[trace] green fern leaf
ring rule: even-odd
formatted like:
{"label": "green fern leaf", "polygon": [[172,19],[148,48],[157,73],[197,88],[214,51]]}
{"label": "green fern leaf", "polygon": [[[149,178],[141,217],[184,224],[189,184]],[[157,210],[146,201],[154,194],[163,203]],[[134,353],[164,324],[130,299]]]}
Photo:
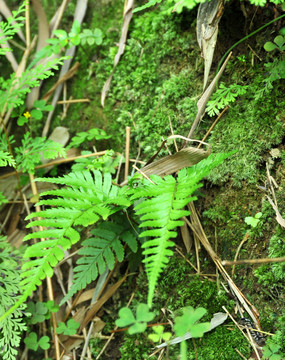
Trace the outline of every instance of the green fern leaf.
{"label": "green fern leaf", "polygon": [[160,274],[165,267],[173,253],[172,248],[175,243],[169,239],[177,237],[176,228],[184,223],[180,218],[189,215],[189,211],[183,210],[185,205],[196,198],[191,196],[198,188],[202,186],[199,182],[203,177],[207,176],[212,169],[221,163],[234,152],[227,154],[219,154],[215,156],[211,155],[196,165],[189,168],[182,169],[178,174],[177,179],[172,176],[167,176],[163,179],[155,175],[149,176],[154,183],[144,180],[141,187],[133,189],[133,194],[131,200],[143,199],[144,200],[135,206],[136,214],[140,216],[141,223],[140,227],[151,227],[140,234],[141,237],[152,237],[141,246],[145,249],[142,254],[146,256],[144,260],[149,283],[148,298],[148,306],[151,307],[155,288]]}
{"label": "green fern leaf", "polygon": [[81,257],[77,262],[77,265],[74,270],[75,274],[73,284],[68,293],[62,301],[61,304],[71,298],[75,293],[84,288],[106,270],[107,266],[111,271],[115,264],[115,257],[119,262],[123,261],[125,252],[122,243],[122,241],[127,243],[133,252],[137,252],[137,242],[133,234],[128,227],[122,221],[117,219],[116,222],[105,222],[100,224],[97,228],[92,230],[91,234],[95,236],[85,240],[82,244],[83,246],[78,252]]}
{"label": "green fern leaf", "polygon": [[116,186],[112,185],[111,174],[105,174],[104,179],[99,171],[93,169],[92,173],[88,171],[72,173],[63,177],[38,179],[38,181],[43,181],[66,185],[66,189],[59,189],[44,192],[42,195],[53,196],[56,198],[41,200],[38,204],[49,208],[40,212],[30,214],[27,219],[37,218],[27,225],[27,227],[39,226],[46,227],[42,230],[26,235],[25,240],[34,239],[45,239],[44,241],[28,246],[23,257],[28,258],[37,258],[28,261],[23,265],[23,269],[21,285],[23,289],[23,294],[19,300],[0,320],[11,313],[16,308],[26,300],[42,281],[46,276],[51,277],[53,274],[53,269],[64,256],[64,251],[80,240],[79,232],[74,227],[79,225],[84,226],[96,223],[101,218],[107,219],[107,217],[123,208],[130,205],[130,201],[120,194],[124,190]]}

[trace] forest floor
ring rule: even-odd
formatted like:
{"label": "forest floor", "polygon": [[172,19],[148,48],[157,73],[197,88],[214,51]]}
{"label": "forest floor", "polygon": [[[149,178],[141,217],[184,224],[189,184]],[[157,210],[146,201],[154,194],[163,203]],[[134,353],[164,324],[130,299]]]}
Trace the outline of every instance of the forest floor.
{"label": "forest floor", "polygon": [[[259,259],[285,257],[285,230],[281,223],[285,212],[285,89],[284,52],[268,52],[263,48],[266,42],[273,41],[285,24],[283,19],[264,28],[235,47],[220,81],[225,90],[218,88],[215,106],[221,106],[211,116],[206,112],[193,137],[201,141],[224,107],[229,107],[205,140],[214,154],[236,150],[235,154],[211,172],[199,190],[195,206],[200,223],[214,252],[221,261],[244,260],[244,263],[234,265],[225,263],[224,268],[240,291],[256,311],[260,327],[274,343],[280,345],[280,351],[285,351],[285,292],[285,262],[259,263]],[[130,158],[146,162],[157,152],[163,140],[174,134],[187,137],[197,113],[197,103],[203,93],[204,63],[196,38],[197,10],[184,10],[180,13],[169,13],[165,3],[134,14],[129,26],[127,40],[123,55],[113,70],[114,58],[117,52],[123,20],[122,16],[124,5],[122,1],[99,0],[90,4],[82,27],[88,29],[100,28],[104,34],[102,44],[96,47],[79,46],[73,61],[81,63],[79,69],[67,83],[67,95],[77,99],[89,99],[88,103],[71,104],[66,114],[58,106],[50,130],[60,126],[67,127],[71,136],[95,128],[104,130],[110,138],[87,141],[81,146],[82,154],[111,150],[102,163],[103,171],[107,169],[116,174],[120,158],[116,153],[124,154],[127,146]],[[158,323],[167,323],[166,330],[171,329],[171,319],[184,306],[204,307],[208,314],[202,319],[209,322],[215,313],[227,310],[237,321],[240,316],[236,300],[207,250],[188,228],[187,233],[179,233],[175,242],[175,254],[161,275],[155,292],[154,309]],[[126,260],[115,267],[109,285],[117,283],[129,269],[130,274],[122,284],[97,313],[99,335],[90,341],[92,359],[147,360],[155,347],[145,333],[132,336],[123,331],[113,333],[119,309],[131,301],[131,307],[147,300],[147,280],[139,255],[128,264]],[[271,4],[261,9],[246,2],[231,1],[226,4],[219,26],[218,37],[208,83],[215,77],[218,65],[224,54],[238,41],[282,14],[281,9]],[[203,360],[233,360],[258,358],[250,344],[235,324],[229,318],[225,323],[198,339],[188,341],[188,358]],[[152,357],[158,359],[179,359],[179,345],[174,345]],[[103,86],[112,72],[113,76],[103,107],[100,102]],[[176,152],[173,141],[167,141],[168,148],[163,147],[158,158]],[[63,24],[66,28],[71,24],[72,8],[68,8]],[[86,313],[89,303],[82,300],[76,310]],[[70,171],[70,165],[60,165],[57,170],[60,175]],[[83,167],[92,164],[92,157],[76,163]],[[44,83],[42,90],[43,94],[51,87],[52,79]],[[126,127],[130,127],[130,146],[126,145]],[[54,282],[55,298],[62,296],[58,285]],[[123,165],[118,183],[124,182]],[[284,71],[279,77],[274,78],[275,71]],[[68,266],[64,263],[62,273],[66,274]],[[177,139],[179,147],[183,142]],[[262,358],[262,348],[258,355]]]}

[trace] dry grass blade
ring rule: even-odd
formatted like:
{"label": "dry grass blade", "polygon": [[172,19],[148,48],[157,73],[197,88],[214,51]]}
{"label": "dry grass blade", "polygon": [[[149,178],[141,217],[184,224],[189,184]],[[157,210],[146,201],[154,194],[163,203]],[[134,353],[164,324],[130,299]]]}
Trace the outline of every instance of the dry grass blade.
{"label": "dry grass blade", "polygon": [[120,38],[118,51],[115,57],[114,62],[114,66],[113,70],[111,74],[105,83],[102,90],[101,97],[101,104],[104,108],[105,97],[106,98],[108,90],[109,90],[114,71],[120,59],[120,58],[124,52],[128,31],[129,25],[133,15],[132,11],[134,6],[134,0],[127,0],[124,11],[123,23],[122,27],[121,38]]}
{"label": "dry grass blade", "polygon": [[59,25],[65,10],[67,6],[70,1],[71,0],[63,0],[61,5],[59,7],[51,20],[49,26],[51,35],[53,32],[53,31],[57,29]]}
{"label": "dry grass blade", "polygon": [[[239,253],[243,244],[247,241],[249,237],[249,233],[247,232],[238,247],[234,258],[234,263],[235,263],[232,269],[232,277],[234,276],[235,266],[237,259]],[[223,265],[225,265],[223,261],[222,264]]]}
{"label": "dry grass blade", "polygon": [[[57,325],[57,321],[55,315],[55,313],[51,313],[51,315],[53,331],[54,344],[55,348],[56,360],[60,360],[60,352],[59,341],[58,336],[56,332]],[[46,277],[47,287],[48,293],[48,297],[50,301],[54,301],[53,289],[52,280],[50,277]],[[29,173],[30,182],[33,195],[38,195],[38,191],[37,188],[33,174]],[[36,212],[40,212],[41,210],[40,206],[35,206]],[[40,230],[43,230],[43,227],[40,226]],[[43,239],[42,237],[41,241],[45,241],[44,237]]]}
{"label": "dry grass blade", "polygon": [[[259,327],[258,321],[257,320],[257,316],[256,312],[254,308],[238,288],[233,281],[227,272],[224,268],[219,258],[216,253],[213,249],[206,236],[202,226],[197,215],[195,227],[192,224],[186,217],[184,220],[198,237],[201,243],[204,247],[214,262],[217,268],[223,277],[227,282],[230,289],[232,293],[238,300],[252,319],[255,324]],[[191,214],[196,212],[194,204],[190,203]],[[197,226],[199,226],[199,231],[197,231]]]}
{"label": "dry grass blade", "polygon": [[285,228],[285,221],[281,215],[278,209],[278,207],[277,207],[269,196],[266,196],[269,202],[274,210],[276,214],[276,219],[279,224],[284,228]]}
{"label": "dry grass blade", "polygon": [[226,312],[236,326],[242,333],[250,344],[251,344],[252,348],[253,348],[258,360],[260,360],[260,357],[257,349],[252,338],[250,333],[248,329],[247,330],[247,336],[246,336],[241,327],[235,320],[228,311],[225,307],[226,306],[222,306],[222,307]]}
{"label": "dry grass blade", "polygon": [[[204,137],[203,136],[202,142],[204,142],[207,138],[217,123],[229,108],[229,106],[226,106],[222,111],[217,117],[213,123],[208,130]],[[198,148],[200,148],[202,144],[201,142],[198,146]]]}
{"label": "dry grass blade", "polygon": [[190,204],[188,204],[188,208],[190,211],[190,216],[191,222],[195,230],[193,233],[195,248],[196,259],[197,269],[197,273],[199,276],[200,272],[200,265],[199,252],[201,249],[200,241],[199,240],[199,236],[203,236],[203,234],[201,232],[201,228],[199,225],[200,223],[197,212],[196,211],[192,211]]}
{"label": "dry grass blade", "polygon": [[232,53],[230,53],[226,59],[218,73],[212,81],[199,100],[197,104],[198,109],[198,113],[187,136],[189,138],[193,137],[193,135],[202,118],[204,114],[207,103],[210,97],[214,91],[217,83],[223,72],[230,58]]}
{"label": "dry grass blade", "polygon": [[126,128],[126,137],[125,154],[125,169],[124,180],[126,181],[128,176],[129,170],[129,162],[130,144],[130,139],[131,129],[128,125]]}
{"label": "dry grass blade", "polygon": [[223,266],[231,265],[250,264],[261,264],[270,263],[281,262],[285,262],[285,257],[279,257],[277,258],[270,258],[252,259],[248,259],[229,261],[225,260],[221,262]]}

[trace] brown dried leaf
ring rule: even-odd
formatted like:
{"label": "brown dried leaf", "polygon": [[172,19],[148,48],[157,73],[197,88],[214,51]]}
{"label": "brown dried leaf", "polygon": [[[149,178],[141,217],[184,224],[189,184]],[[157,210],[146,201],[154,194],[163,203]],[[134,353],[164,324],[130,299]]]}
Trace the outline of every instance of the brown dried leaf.
{"label": "brown dried leaf", "polygon": [[210,149],[207,151],[199,149],[192,147],[188,147],[179,151],[173,155],[169,155],[162,158],[142,168],[141,171],[148,176],[154,174],[161,176],[165,176],[176,172],[185,167],[188,167],[196,164],[202,160],[202,159],[207,158],[210,154]]}
{"label": "brown dried leaf", "polygon": [[218,25],[224,10],[224,0],[213,0],[200,4],[197,17],[197,37],[198,43],[202,51],[202,55],[204,59],[204,80],[203,89],[205,89],[207,82],[211,66],[217,38],[218,30]]}

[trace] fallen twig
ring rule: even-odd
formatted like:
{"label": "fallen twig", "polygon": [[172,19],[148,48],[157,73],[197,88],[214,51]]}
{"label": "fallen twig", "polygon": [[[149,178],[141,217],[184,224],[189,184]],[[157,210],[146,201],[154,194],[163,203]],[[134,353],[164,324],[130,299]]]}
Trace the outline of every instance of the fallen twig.
{"label": "fallen twig", "polygon": [[280,257],[276,258],[271,258],[253,259],[247,259],[241,260],[229,261],[225,260],[221,262],[223,266],[231,265],[244,264],[261,264],[266,263],[281,262],[285,262],[285,257]]}

